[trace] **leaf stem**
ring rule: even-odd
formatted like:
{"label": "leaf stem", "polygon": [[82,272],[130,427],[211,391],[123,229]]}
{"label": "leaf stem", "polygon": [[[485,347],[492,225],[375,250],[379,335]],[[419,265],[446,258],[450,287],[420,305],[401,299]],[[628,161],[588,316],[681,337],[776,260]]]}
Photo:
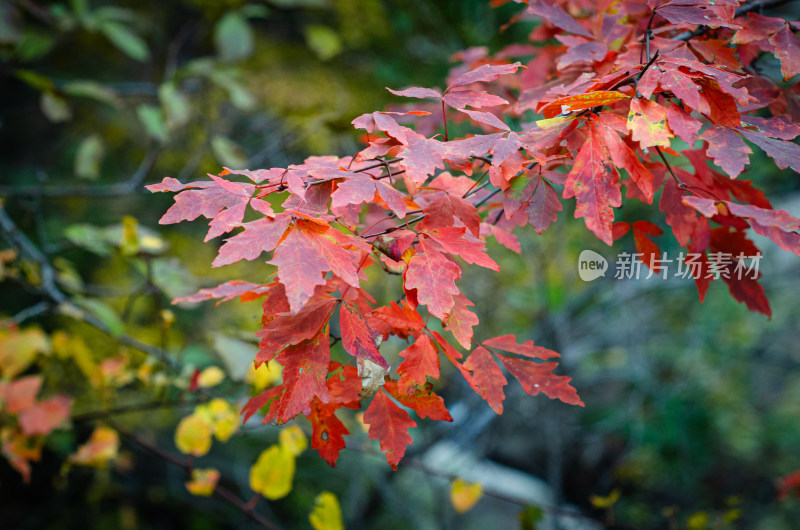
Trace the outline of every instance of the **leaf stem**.
{"label": "leaf stem", "polygon": [[449,142],[448,137],[447,121],[446,114],[446,109],[444,101],[442,99],[442,110],[444,126],[444,140]]}

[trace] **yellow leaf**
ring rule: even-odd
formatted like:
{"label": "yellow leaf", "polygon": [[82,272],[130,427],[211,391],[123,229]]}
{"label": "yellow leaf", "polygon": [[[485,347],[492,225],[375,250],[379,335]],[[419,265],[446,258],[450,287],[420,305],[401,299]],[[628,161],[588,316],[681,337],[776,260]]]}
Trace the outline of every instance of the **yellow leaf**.
{"label": "yellow leaf", "polygon": [[303,452],[307,448],[308,444],[307,437],[299,426],[295,425],[291,425],[282,429],[279,434],[279,441],[280,445],[287,449],[292,455],[297,456]]}
{"label": "yellow leaf", "polygon": [[453,508],[459,513],[464,513],[472,508],[482,496],[482,487],[480,483],[468,483],[460,479],[456,479],[451,486],[450,497]]}
{"label": "yellow leaf", "polygon": [[224,371],[220,368],[216,366],[210,366],[201,372],[198,378],[198,384],[200,387],[207,388],[214,387],[223,381],[225,377]]}
{"label": "yellow leaf", "polygon": [[175,442],[178,449],[185,454],[191,454],[198,457],[205,455],[210,450],[212,439],[212,425],[204,418],[197,414],[192,414],[182,419],[176,430],[175,437]]}
{"label": "yellow leaf", "polygon": [[78,448],[77,452],[69,457],[69,462],[79,465],[101,468],[106,466],[108,462],[114,459],[118,456],[119,444],[119,438],[117,432],[109,427],[99,426],[93,432],[89,440]]}
{"label": "yellow leaf", "polygon": [[236,431],[239,425],[239,416],[236,410],[225,400],[221,398],[217,398],[206,404],[197,406],[194,413],[203,418],[211,427],[213,434],[219,441],[224,442],[228,440]]}
{"label": "yellow leaf", "polygon": [[282,366],[272,359],[267,363],[263,363],[257,368],[252,364],[245,380],[254,386],[255,390],[259,392],[281,381],[282,377]]}
{"label": "yellow leaf", "polygon": [[620,496],[620,491],[615,488],[609,495],[604,497],[596,495],[591,495],[589,500],[592,505],[597,508],[603,509],[608,508],[612,506],[619,500]]}
{"label": "yellow leaf", "polygon": [[309,519],[314,530],[343,530],[342,516],[340,506],[337,498],[333,493],[326,491],[322,491],[315,499],[315,504],[313,509],[309,516]]}
{"label": "yellow leaf", "polygon": [[576,120],[575,116],[560,116],[555,118],[545,119],[539,120],[535,122],[540,129],[544,130],[560,126],[564,124],[569,121]]}
{"label": "yellow leaf", "polygon": [[205,469],[193,469],[192,472],[191,480],[186,482],[185,485],[188,491],[194,495],[199,496],[210,496],[213,492],[220,476],[220,472],[213,468],[209,468]]}
{"label": "yellow leaf", "polygon": [[292,490],[292,482],[295,470],[295,458],[284,446],[273,445],[261,453],[256,463],[250,469],[250,485],[252,489],[268,499],[273,500],[286,496]]}
{"label": "yellow leaf", "polygon": [[355,419],[361,428],[363,432],[367,433],[369,430],[369,426],[365,424],[364,419],[363,421],[364,412],[359,412],[355,414]]}
{"label": "yellow leaf", "polygon": [[138,227],[138,222],[133,216],[125,216],[122,220],[123,229],[120,244],[120,249],[122,254],[128,256],[135,255],[139,250],[139,240],[137,231]]}
{"label": "yellow leaf", "polygon": [[163,323],[166,328],[170,328],[175,321],[175,316],[174,312],[168,309],[163,309],[160,313],[161,319]]}
{"label": "yellow leaf", "polygon": [[705,530],[709,528],[709,522],[710,518],[708,513],[704,512],[697,512],[688,517],[687,523],[687,528],[690,530]]}
{"label": "yellow leaf", "polygon": [[0,331],[0,375],[8,379],[12,379],[20,373],[24,372],[33,361],[38,353],[49,353],[49,345],[46,335],[40,330],[36,328],[28,328],[24,330],[17,330],[12,328],[6,331]]}
{"label": "yellow leaf", "polygon": [[102,375],[99,368],[94,359],[91,351],[85,342],[82,337],[70,335],[62,331],[57,331],[51,335],[52,348],[54,353],[60,357],[66,359],[71,359],[93,386],[97,386],[101,383]]}
{"label": "yellow leaf", "polygon": [[148,363],[144,363],[139,366],[136,376],[142,383],[148,383],[153,373],[154,365]]}

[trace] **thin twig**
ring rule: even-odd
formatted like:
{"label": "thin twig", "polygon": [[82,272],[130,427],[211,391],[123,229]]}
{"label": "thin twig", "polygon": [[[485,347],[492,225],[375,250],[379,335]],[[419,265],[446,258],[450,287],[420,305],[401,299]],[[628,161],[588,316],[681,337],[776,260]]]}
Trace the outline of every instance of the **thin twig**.
{"label": "thin twig", "polygon": [[[743,5],[736,9],[735,12],[734,18],[742,16],[748,13],[776,7],[792,2],[793,0],[766,0],[764,1],[754,2]],[[711,28],[708,26],[700,26],[692,31],[686,31],[673,38],[673,40],[686,41],[696,37],[701,36],[708,32]]]}
{"label": "thin twig", "polygon": [[100,319],[71,302],[68,298],[58,287],[55,280],[55,271],[47,258],[16,225],[8,215],[4,207],[0,206],[0,229],[8,241],[19,250],[20,254],[24,254],[39,266],[42,279],[42,283],[38,290],[41,295],[47,298],[64,313],[70,316],[77,317],[121,343],[143,352],[160,360],[175,369],[180,369],[179,364],[162,349],[145,343],[131,336],[123,334],[119,335],[114,332]]}
{"label": "thin twig", "polygon": [[92,411],[74,415],[69,418],[73,421],[91,421],[110,418],[110,417],[122,414],[158,409],[188,407],[205,403],[209,400],[204,398],[190,401],[158,401],[128,405],[101,410]]}
{"label": "thin twig", "polygon": [[158,150],[151,150],[145,156],[137,169],[126,181],[108,185],[86,186],[61,186],[57,185],[53,186],[18,187],[12,186],[0,186],[0,196],[28,197],[104,197],[128,195],[138,191],[144,191],[141,186],[154,165],[159,154]]}
{"label": "thin twig", "polygon": [[448,141],[447,119],[446,116],[446,109],[444,100],[442,100],[442,109],[444,128],[444,141]]}
{"label": "thin twig", "polygon": [[31,306],[0,322],[0,329],[5,329],[13,326],[17,326],[26,320],[46,312],[50,309],[50,304],[45,301],[41,301]]}
{"label": "thin twig", "polygon": [[[191,475],[193,468],[192,464],[176,456],[145,440],[133,433],[120,428],[112,423],[112,427],[120,433],[125,438],[165,461],[178,467],[184,470],[187,475]],[[226,500],[249,518],[264,528],[275,530],[279,529],[280,527],[253,509],[243,500],[234,493],[223,486],[218,484],[215,488],[214,493]]]}
{"label": "thin twig", "polygon": [[502,190],[499,188],[497,188],[494,190],[485,197],[476,203],[475,206],[477,208],[481,206],[494,196]]}
{"label": "thin twig", "polygon": [[[476,188],[472,188],[461,198],[467,198],[479,192],[483,189],[484,189],[492,183],[489,181],[487,181],[482,184]],[[475,182],[479,182],[479,180]]]}
{"label": "thin twig", "polygon": [[684,189],[685,185],[681,181],[674,172],[671,166],[665,157],[659,146],[654,146],[655,149],[664,163],[668,171],[677,184],[680,189]]}

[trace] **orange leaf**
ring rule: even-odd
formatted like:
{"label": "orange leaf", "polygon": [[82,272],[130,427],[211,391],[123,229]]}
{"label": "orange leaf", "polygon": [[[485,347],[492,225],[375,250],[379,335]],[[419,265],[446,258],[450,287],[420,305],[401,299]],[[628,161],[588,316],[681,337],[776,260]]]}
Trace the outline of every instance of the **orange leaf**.
{"label": "orange leaf", "polygon": [[565,97],[553,101],[544,106],[541,110],[545,117],[549,119],[567,112],[582,110],[614,103],[630,96],[616,91],[598,91],[588,93]]}
{"label": "orange leaf", "polygon": [[421,385],[425,383],[428,375],[435,379],[439,378],[440,365],[437,350],[428,336],[423,333],[407,348],[398,354],[405,359],[396,370],[401,376],[400,380],[402,385],[407,385],[412,384]]}
{"label": "orange leaf", "polygon": [[666,109],[657,103],[648,100],[635,98],[631,103],[627,124],[627,128],[631,131],[633,140],[638,141],[642,149],[655,146],[670,147],[670,138],[674,136],[666,125]]}
{"label": "orange leaf", "polygon": [[40,402],[34,406],[21,412],[18,418],[22,432],[26,435],[45,435],[61,425],[69,418],[72,400],[65,396],[59,395]]}

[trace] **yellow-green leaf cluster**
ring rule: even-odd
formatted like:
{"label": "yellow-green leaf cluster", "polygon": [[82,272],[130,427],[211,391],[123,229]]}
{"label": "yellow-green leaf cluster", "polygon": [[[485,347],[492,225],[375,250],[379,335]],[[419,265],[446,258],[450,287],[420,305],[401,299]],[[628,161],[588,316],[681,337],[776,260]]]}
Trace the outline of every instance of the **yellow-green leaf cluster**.
{"label": "yellow-green leaf cluster", "polygon": [[204,469],[193,469],[192,471],[191,480],[186,482],[185,485],[188,491],[194,495],[199,496],[210,496],[213,492],[220,477],[220,473],[217,469],[211,468],[206,468]]}
{"label": "yellow-green leaf cluster", "polygon": [[306,436],[299,427],[293,425],[282,429],[279,435],[279,444],[271,446],[262,452],[255,464],[251,467],[250,476],[250,485],[252,489],[268,499],[273,500],[286,496],[291,490],[296,465],[295,461],[297,456],[307,447],[308,443]]}
{"label": "yellow-green leaf cluster", "polygon": [[315,530],[343,530],[343,526],[341,509],[337,497],[332,493],[327,491],[323,491],[316,497],[314,506],[309,516],[310,523]]}
{"label": "yellow-green leaf cluster", "polygon": [[455,479],[451,486],[450,498],[453,508],[459,513],[464,513],[470,510],[478,501],[482,495],[482,485],[479,483],[469,483],[461,479]]}
{"label": "yellow-green leaf cluster", "polygon": [[77,451],[69,457],[69,462],[78,465],[100,468],[106,467],[109,462],[117,458],[119,449],[119,437],[117,433],[114,429],[103,426],[98,426],[93,432],[88,441],[79,447]]}
{"label": "yellow-green leaf cluster", "polygon": [[217,398],[208,403],[197,406],[192,414],[182,419],[176,430],[175,437],[176,446],[181,452],[199,457],[205,455],[210,450],[213,437],[222,442],[226,442],[238,429],[239,419],[237,412],[225,399]]}

